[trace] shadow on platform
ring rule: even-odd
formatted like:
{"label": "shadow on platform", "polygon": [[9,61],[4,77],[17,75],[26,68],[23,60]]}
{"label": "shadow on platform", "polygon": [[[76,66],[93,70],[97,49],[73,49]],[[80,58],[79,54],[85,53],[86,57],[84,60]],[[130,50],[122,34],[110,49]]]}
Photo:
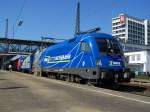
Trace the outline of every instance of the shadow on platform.
{"label": "shadow on platform", "polygon": [[7,90],[18,89],[22,89],[27,88],[29,87],[24,87],[19,86],[15,87],[8,87],[0,88],[0,90]]}

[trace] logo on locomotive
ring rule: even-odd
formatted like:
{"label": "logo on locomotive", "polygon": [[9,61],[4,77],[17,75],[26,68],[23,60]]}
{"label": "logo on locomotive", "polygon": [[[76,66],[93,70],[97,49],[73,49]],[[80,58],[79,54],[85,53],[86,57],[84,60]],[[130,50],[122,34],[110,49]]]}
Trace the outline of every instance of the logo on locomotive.
{"label": "logo on locomotive", "polygon": [[71,54],[66,54],[66,55],[52,56],[45,56],[44,61],[45,62],[49,63],[47,64],[55,63],[68,62],[72,61],[70,60],[71,58]]}

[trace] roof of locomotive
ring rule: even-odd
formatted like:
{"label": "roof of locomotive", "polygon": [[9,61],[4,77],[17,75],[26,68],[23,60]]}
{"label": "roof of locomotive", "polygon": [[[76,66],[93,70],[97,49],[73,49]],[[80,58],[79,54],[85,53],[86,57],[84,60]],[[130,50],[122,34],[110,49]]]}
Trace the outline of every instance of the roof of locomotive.
{"label": "roof of locomotive", "polygon": [[86,39],[89,38],[111,38],[109,39],[113,38],[113,36],[105,33],[90,33],[86,34],[82,34],[78,35],[71,39],[67,40],[64,41],[57,44],[51,46],[46,49],[45,51],[46,53],[48,49],[49,50],[59,48],[64,46],[71,42],[75,41],[79,41],[77,42],[84,40],[86,37]]}

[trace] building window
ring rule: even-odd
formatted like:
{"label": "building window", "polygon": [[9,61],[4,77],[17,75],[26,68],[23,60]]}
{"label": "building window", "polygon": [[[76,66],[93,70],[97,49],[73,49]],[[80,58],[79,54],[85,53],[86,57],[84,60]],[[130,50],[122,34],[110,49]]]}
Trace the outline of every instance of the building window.
{"label": "building window", "polygon": [[141,55],[139,54],[137,54],[137,61],[140,61],[141,57]]}
{"label": "building window", "polygon": [[135,61],[135,55],[132,55],[131,58],[132,61]]}

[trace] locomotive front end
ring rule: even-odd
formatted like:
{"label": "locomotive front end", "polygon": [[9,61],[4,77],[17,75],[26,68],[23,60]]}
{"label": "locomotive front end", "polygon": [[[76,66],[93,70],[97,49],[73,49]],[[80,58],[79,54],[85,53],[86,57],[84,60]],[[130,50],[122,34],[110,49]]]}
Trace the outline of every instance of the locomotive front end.
{"label": "locomotive front end", "polygon": [[118,40],[112,37],[113,38],[96,38],[97,47],[98,47],[99,56],[99,60],[96,61],[98,62],[96,62],[100,69],[100,80],[108,82],[130,82],[130,71],[126,66],[125,58],[120,44]]}

